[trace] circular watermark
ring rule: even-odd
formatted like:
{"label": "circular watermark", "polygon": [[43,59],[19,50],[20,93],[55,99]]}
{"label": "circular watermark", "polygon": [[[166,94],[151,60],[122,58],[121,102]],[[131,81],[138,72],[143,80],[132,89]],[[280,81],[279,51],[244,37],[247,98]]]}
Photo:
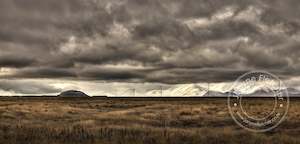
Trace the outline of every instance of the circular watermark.
{"label": "circular watermark", "polygon": [[239,77],[233,84],[229,93],[228,98],[228,105],[229,111],[232,117],[237,124],[242,127],[248,130],[255,132],[265,132],[275,128],[284,120],[289,108],[289,97],[288,92],[286,87],[280,79],[276,76],[268,72],[262,71],[251,71]]}

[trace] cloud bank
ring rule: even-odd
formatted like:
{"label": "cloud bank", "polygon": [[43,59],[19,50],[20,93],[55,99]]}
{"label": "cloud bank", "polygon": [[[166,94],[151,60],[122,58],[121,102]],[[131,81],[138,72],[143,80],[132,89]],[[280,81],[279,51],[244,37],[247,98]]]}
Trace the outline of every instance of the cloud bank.
{"label": "cloud bank", "polygon": [[[28,0],[24,1],[12,0],[0,0],[0,46],[1,50],[0,57],[0,78],[4,80],[9,79],[53,79],[91,81],[103,81],[107,82],[181,84],[187,83],[222,82],[232,81],[240,75],[250,70],[265,70],[275,74],[286,80],[300,76],[300,48],[300,16],[295,12],[300,11],[300,2],[296,0],[288,0],[284,1],[278,0],[269,1],[257,0],[243,0],[239,1],[229,0],[142,0],[117,0],[113,1],[107,0]],[[42,88],[36,91],[55,92],[54,89]],[[16,88],[15,91],[23,92],[23,88]],[[6,83],[0,87],[7,90]]]}

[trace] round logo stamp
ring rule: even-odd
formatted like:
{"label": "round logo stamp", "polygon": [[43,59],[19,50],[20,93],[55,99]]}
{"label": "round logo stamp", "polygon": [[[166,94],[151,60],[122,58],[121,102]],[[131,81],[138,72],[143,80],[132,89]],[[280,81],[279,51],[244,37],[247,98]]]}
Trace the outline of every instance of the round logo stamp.
{"label": "round logo stamp", "polygon": [[287,89],[281,80],[276,76],[270,73],[263,71],[251,71],[239,77],[233,84],[229,93],[228,98],[228,105],[229,111],[232,117],[237,124],[242,127],[248,130],[255,132],[265,132],[275,128],[284,120],[289,108],[289,97]]}

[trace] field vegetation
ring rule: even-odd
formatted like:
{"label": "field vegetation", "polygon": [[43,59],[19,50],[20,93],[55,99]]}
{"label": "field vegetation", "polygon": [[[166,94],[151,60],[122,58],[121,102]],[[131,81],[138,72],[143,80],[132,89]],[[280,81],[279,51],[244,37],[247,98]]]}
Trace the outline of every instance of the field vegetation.
{"label": "field vegetation", "polygon": [[[226,99],[174,99],[170,100],[144,99],[107,99],[103,98],[75,99],[39,98],[1,98],[0,103],[0,143],[3,144],[207,144],[230,143],[255,144],[287,144],[300,143],[300,101],[296,99],[292,99],[288,117],[279,127],[271,131],[264,133],[257,133],[249,132],[239,127],[231,118],[227,108]],[[264,102],[256,103],[252,109],[259,113],[270,104],[269,99]]]}

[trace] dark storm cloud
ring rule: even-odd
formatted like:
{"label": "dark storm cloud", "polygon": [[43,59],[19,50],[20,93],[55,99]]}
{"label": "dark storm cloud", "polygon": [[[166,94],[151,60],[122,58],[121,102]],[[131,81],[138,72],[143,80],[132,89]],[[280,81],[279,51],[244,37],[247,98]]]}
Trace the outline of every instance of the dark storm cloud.
{"label": "dark storm cloud", "polygon": [[34,59],[30,58],[23,57],[19,55],[0,55],[0,67],[13,67],[17,68],[26,67],[32,65],[35,61]]}
{"label": "dark storm cloud", "polygon": [[154,71],[146,76],[146,80],[153,82],[161,82],[170,84],[187,83],[208,82],[223,82],[235,80],[238,77],[248,71],[246,70],[233,70],[229,69],[217,68],[209,69],[211,68],[195,69],[184,69],[174,68],[174,69]]}
{"label": "dark storm cloud", "polygon": [[68,69],[52,68],[26,68],[28,69],[23,69],[17,72],[16,77],[36,78],[53,78],[70,77],[76,77],[76,73],[73,71]]}
{"label": "dark storm cloud", "polygon": [[[113,1],[107,0],[28,0],[24,1],[14,0],[0,0],[0,67],[17,68],[13,74],[6,76],[0,74],[2,78],[14,77],[37,78],[66,78],[117,81],[157,82],[168,83],[184,83],[208,81],[227,81],[235,78],[243,72],[255,69],[264,69],[287,78],[300,75],[299,45],[300,33],[300,18],[296,13],[299,9],[300,2],[296,0],[283,1],[279,0],[272,1],[252,0],[208,0],[117,0]],[[131,68],[139,65],[139,69]],[[113,67],[105,67],[109,64]]]}
{"label": "dark storm cloud", "polygon": [[87,78],[97,80],[125,80],[130,81],[136,79],[143,79],[144,77],[145,72],[141,70],[132,70],[117,68],[88,68],[83,70],[82,70],[79,75],[85,78]]}

